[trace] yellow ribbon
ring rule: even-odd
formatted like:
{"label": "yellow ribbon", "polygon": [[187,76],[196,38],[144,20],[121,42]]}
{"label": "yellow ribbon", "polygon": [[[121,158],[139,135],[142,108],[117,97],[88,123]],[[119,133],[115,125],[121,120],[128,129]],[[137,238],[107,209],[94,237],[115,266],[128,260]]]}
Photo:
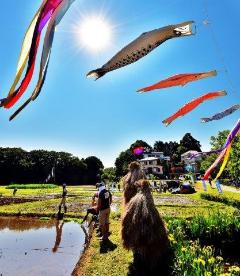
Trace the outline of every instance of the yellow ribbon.
{"label": "yellow ribbon", "polygon": [[20,79],[25,67],[28,60],[28,56],[30,51],[33,35],[36,24],[41,11],[45,4],[48,0],[44,0],[42,4],[34,16],[25,34],[18,62],[17,70],[15,78],[13,83],[8,94],[8,97],[12,95],[13,94],[18,83]]}
{"label": "yellow ribbon", "polygon": [[40,65],[39,75],[37,83],[34,90],[32,94],[14,113],[10,118],[10,120],[14,119],[30,102],[35,100],[38,96],[41,91],[42,84],[43,84],[50,57],[54,34],[56,26],[61,20],[64,15],[70,6],[72,2],[68,0],[64,0],[59,6],[54,13],[51,18],[46,32],[44,40],[42,53]]}
{"label": "yellow ribbon", "polygon": [[214,180],[214,182],[220,177],[224,170],[226,166],[230,156],[231,149],[232,143],[230,143],[226,150],[226,151],[223,162],[219,171],[217,175]]}

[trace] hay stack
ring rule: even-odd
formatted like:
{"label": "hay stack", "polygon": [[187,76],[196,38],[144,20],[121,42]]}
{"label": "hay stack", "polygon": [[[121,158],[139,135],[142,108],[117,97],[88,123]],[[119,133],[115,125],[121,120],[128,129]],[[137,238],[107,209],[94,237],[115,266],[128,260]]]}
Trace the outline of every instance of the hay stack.
{"label": "hay stack", "polygon": [[129,202],[132,197],[136,195],[138,188],[137,181],[141,180],[146,178],[145,175],[141,169],[140,165],[138,162],[134,161],[129,164],[129,172],[124,178],[123,188],[124,192],[124,203],[125,205]]}
{"label": "hay stack", "polygon": [[161,260],[165,259],[169,246],[169,242],[166,229],[164,223],[159,214],[154,204],[154,201],[150,189],[148,181],[144,180],[138,181],[138,191],[125,207],[125,212],[122,218],[122,235],[123,245],[125,248],[133,251],[134,257],[138,259],[149,271],[158,264],[164,262]]}

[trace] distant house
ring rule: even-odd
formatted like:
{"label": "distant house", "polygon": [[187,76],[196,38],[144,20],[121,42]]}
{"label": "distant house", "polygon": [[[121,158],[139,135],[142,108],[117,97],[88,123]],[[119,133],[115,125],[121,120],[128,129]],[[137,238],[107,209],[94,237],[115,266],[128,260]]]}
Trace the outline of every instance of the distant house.
{"label": "distant house", "polygon": [[199,155],[196,157],[191,157],[196,154],[200,152],[196,151],[191,150],[193,151],[188,151],[181,155],[181,162],[183,162],[187,171],[191,171],[195,173],[199,172],[199,167],[198,165],[202,158],[201,155]]}
{"label": "distant house", "polygon": [[144,153],[143,156],[144,158],[148,158],[153,157],[158,158],[161,162],[162,160],[169,161],[170,161],[170,157],[168,156],[164,156],[163,152],[152,152],[150,153]]}
{"label": "distant house", "polygon": [[166,156],[164,156],[163,152],[153,152],[149,153],[144,153],[143,156],[144,158],[138,161],[140,162],[141,167],[145,173],[146,174],[163,175],[163,166],[161,165],[162,161],[170,161],[170,157]]}

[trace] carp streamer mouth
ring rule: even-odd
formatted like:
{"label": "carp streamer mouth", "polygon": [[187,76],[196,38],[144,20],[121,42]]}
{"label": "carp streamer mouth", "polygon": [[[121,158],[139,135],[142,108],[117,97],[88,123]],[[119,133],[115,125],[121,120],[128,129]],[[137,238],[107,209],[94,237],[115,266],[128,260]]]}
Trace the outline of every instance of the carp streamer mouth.
{"label": "carp streamer mouth", "polygon": [[175,28],[174,31],[174,32],[180,36],[186,36],[194,34],[193,31],[193,23],[195,22],[190,22],[186,23],[184,26],[184,24],[181,26]]}

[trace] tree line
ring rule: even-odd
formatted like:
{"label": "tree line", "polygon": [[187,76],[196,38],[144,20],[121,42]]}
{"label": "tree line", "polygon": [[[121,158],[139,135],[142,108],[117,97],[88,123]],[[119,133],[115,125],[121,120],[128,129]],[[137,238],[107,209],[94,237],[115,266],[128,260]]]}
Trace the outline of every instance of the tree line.
{"label": "tree line", "polygon": [[61,152],[41,150],[26,151],[20,148],[0,148],[0,185],[6,185],[12,183],[47,183],[45,182],[60,184],[64,183],[73,185],[94,184],[98,181],[99,176],[102,173],[103,167],[101,160],[94,156],[87,157],[86,159],[81,159],[66,152]]}

